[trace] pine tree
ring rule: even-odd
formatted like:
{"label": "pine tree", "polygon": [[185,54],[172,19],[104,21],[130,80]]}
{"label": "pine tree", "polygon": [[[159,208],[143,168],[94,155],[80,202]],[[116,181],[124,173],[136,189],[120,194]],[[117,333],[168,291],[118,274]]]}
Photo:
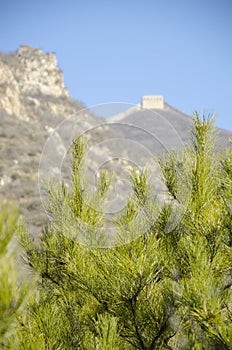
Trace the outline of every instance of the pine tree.
{"label": "pine tree", "polygon": [[14,206],[2,200],[0,203],[0,348],[3,349],[8,348],[10,340],[13,335],[18,323],[17,317],[22,314],[25,308],[25,303],[30,290],[27,282],[26,282],[22,273],[18,267],[19,254],[20,248],[19,241],[19,234],[22,229],[19,225],[17,212]]}
{"label": "pine tree", "polygon": [[[232,186],[231,179],[231,150],[220,160],[214,150],[214,131],[212,122],[203,117],[202,122],[197,113],[194,122],[192,145],[188,151],[189,155],[191,176],[189,174],[191,195],[180,225],[172,232],[178,236],[174,249],[171,243],[170,260],[165,262],[169,271],[171,266],[175,266],[177,277],[174,281],[173,287],[177,308],[177,313],[180,318],[181,331],[178,336],[174,348],[213,349],[232,349],[232,335],[231,310],[232,305],[231,274],[232,261],[231,240],[231,213],[228,208],[232,198],[231,193]],[[176,194],[174,186],[168,183],[166,177],[166,183],[170,193]],[[173,167],[173,157],[169,163],[171,170]]]}
{"label": "pine tree", "polygon": [[232,237],[232,212],[231,208],[232,192],[232,157],[231,148],[221,155],[215,152],[214,145],[215,140],[213,122],[196,114],[193,121],[192,143],[180,153],[173,152],[159,161],[167,191],[166,201],[161,207],[152,193],[148,178],[147,171],[132,172],[131,179],[134,192],[122,214],[114,223],[118,236],[118,244],[110,248],[101,248],[107,245],[107,224],[100,208],[104,208],[110,181],[106,174],[102,174],[94,194],[89,194],[82,166],[85,153],[85,145],[82,140],[73,140],[72,187],[71,193],[65,186],[53,184],[48,188],[49,200],[46,208],[53,220],[50,226],[43,231],[39,247],[28,235],[23,237],[27,263],[40,276],[35,295],[30,301],[27,312],[21,318],[21,326],[16,337],[19,343],[18,349],[115,349],[139,349],[144,350],[167,349],[232,349]]}

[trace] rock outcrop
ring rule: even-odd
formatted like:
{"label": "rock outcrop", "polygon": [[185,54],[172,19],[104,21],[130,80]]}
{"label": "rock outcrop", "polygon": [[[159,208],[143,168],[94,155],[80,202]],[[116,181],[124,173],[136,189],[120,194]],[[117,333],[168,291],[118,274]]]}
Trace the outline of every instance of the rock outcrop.
{"label": "rock outcrop", "polygon": [[59,97],[70,98],[69,94],[64,84],[63,80],[63,76],[61,71],[58,67],[56,57],[54,53],[45,53],[41,50],[28,46],[21,46],[15,54],[15,69],[12,71],[18,84],[20,91],[28,95],[35,95],[39,93],[47,95],[51,95],[55,97]]}
{"label": "rock outcrop", "polygon": [[[4,110],[11,115],[15,115],[21,119],[27,120],[37,116],[37,110],[41,107],[41,97],[47,98],[46,105],[56,113],[72,113],[76,110],[71,108],[67,102],[70,98],[68,91],[65,86],[62,73],[58,66],[55,54],[51,53],[46,54],[42,50],[33,48],[29,46],[21,46],[16,52],[8,54],[0,53],[0,109]],[[44,105],[44,100],[42,103]]]}

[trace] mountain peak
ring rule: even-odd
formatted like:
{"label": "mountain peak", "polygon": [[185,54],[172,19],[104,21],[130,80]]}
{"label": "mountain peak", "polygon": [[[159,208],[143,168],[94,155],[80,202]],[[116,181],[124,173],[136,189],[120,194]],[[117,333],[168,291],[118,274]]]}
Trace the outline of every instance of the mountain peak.
{"label": "mountain peak", "polygon": [[30,97],[38,96],[42,94],[44,96],[50,96],[54,98],[62,98],[69,99],[70,97],[63,80],[63,75],[58,66],[56,57],[54,53],[46,53],[39,49],[23,45],[16,52],[10,53],[0,53],[0,108],[4,110],[9,114],[14,114],[22,116],[24,113],[21,101],[25,96]]}

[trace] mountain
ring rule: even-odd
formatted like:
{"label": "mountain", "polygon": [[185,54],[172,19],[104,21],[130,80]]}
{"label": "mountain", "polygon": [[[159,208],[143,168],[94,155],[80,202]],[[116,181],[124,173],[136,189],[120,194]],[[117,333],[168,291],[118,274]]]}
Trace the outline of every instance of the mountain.
{"label": "mountain", "polygon": [[86,128],[91,127],[99,121],[84,108],[83,104],[71,99],[63,81],[63,75],[57,64],[55,54],[51,53],[46,54],[42,50],[23,45],[17,52],[0,54],[0,162],[0,193],[2,197],[16,200],[21,212],[31,227],[32,231],[37,231],[37,227],[41,225],[47,219],[41,204],[40,195],[38,187],[38,172],[41,155],[44,145],[50,134],[56,127],[60,123],[71,115],[77,114],[76,125],[85,123]]}
{"label": "mountain", "polygon": [[[169,151],[173,148],[177,149],[189,142],[193,119],[164,102],[162,96],[144,96],[141,104],[134,106],[127,104],[120,106],[123,111],[110,117],[106,120],[101,117],[106,109],[117,110],[118,104],[113,104],[98,106],[90,111],[81,103],[72,99],[64,83],[62,73],[58,66],[56,57],[54,53],[46,53],[39,49],[28,46],[21,46],[16,52],[0,54],[0,195],[5,198],[12,199],[16,201],[32,232],[38,232],[47,219],[41,201],[43,197],[42,184],[44,180],[55,178],[65,183],[70,184],[70,147],[73,138],[84,133],[89,147],[86,159],[86,164],[89,170],[90,190],[94,191],[94,184],[100,169],[107,168],[115,172],[114,182],[108,205],[108,213],[117,212],[122,209],[126,201],[126,194],[130,193],[128,169],[134,166],[141,168],[149,164],[152,176],[158,179],[159,171],[155,157],[161,156],[163,152]],[[220,134],[217,145],[224,146],[232,133],[225,130],[220,130]],[[164,190],[160,181],[159,182],[160,189]]]}

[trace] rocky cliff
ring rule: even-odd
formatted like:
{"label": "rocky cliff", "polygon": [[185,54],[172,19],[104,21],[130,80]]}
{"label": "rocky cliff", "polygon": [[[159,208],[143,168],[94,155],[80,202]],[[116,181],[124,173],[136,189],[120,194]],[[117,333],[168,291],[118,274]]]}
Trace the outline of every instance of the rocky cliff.
{"label": "rocky cliff", "polygon": [[55,54],[51,53],[46,54],[42,50],[33,48],[29,46],[21,46],[17,51],[9,54],[1,53],[0,56],[0,108],[10,115],[15,115],[19,118],[29,121],[29,118],[37,117],[37,111],[41,106],[41,97],[47,98],[46,104],[50,109],[56,113],[69,113],[73,112],[73,108],[66,102],[70,100],[69,94],[64,84],[62,73],[58,66]]}

